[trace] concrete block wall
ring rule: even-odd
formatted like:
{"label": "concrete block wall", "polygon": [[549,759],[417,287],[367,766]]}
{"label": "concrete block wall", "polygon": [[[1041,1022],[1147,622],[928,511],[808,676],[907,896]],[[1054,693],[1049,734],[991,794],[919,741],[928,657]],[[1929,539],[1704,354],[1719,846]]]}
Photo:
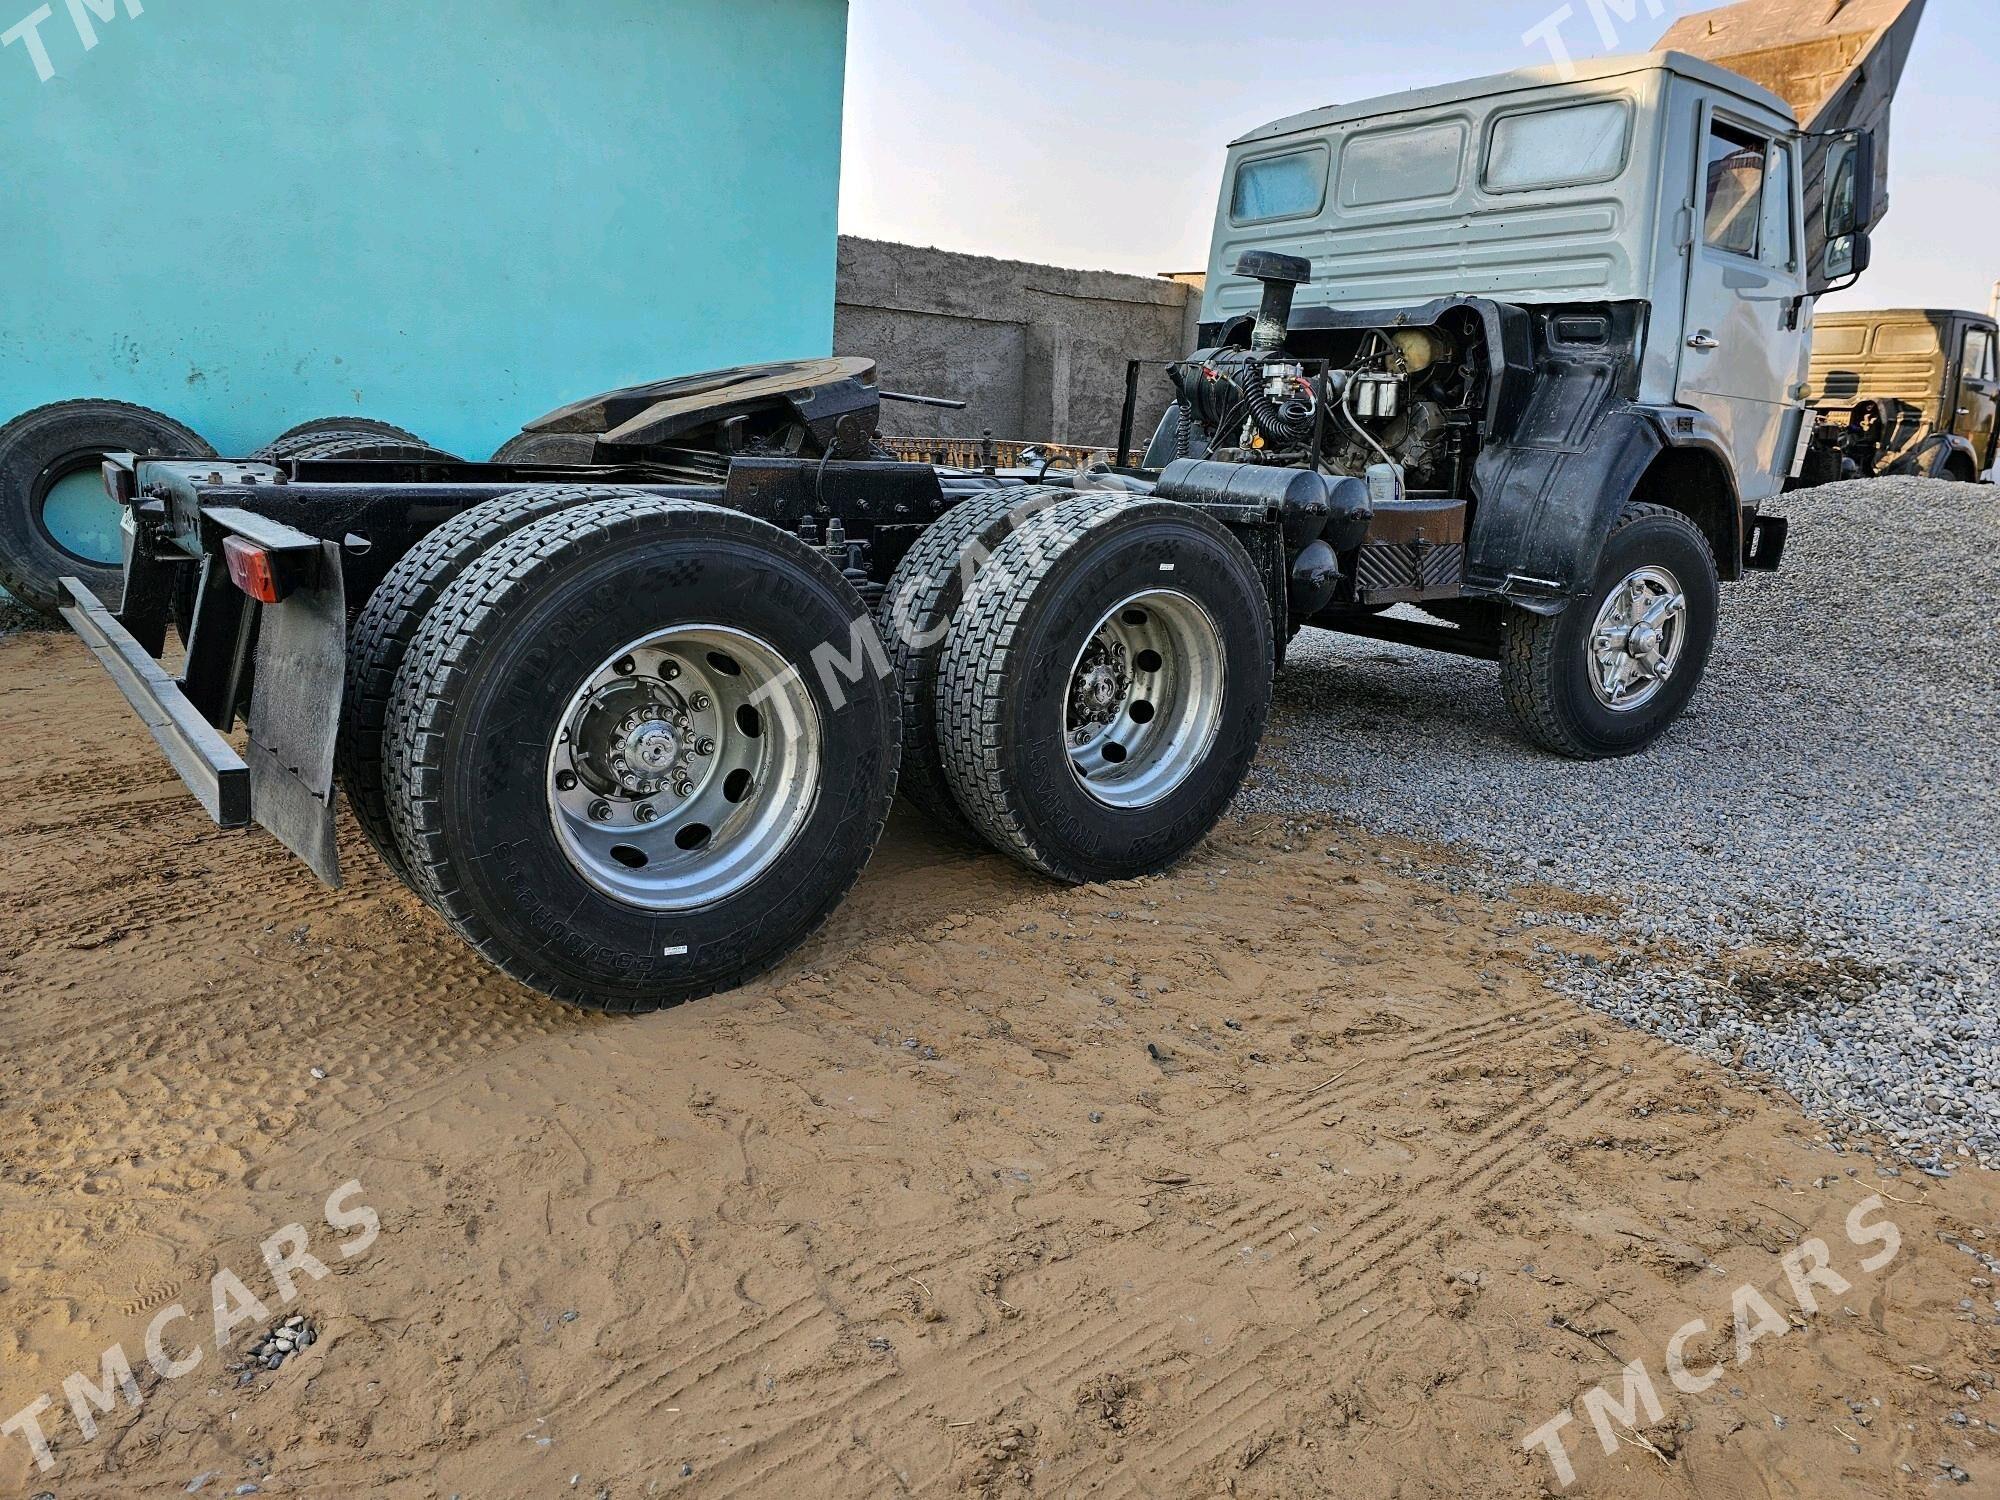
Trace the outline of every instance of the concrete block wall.
{"label": "concrete block wall", "polygon": [[[835,352],[877,358],[884,388],[968,401],[964,412],[885,405],[883,431],[902,437],[975,437],[989,429],[998,439],[1044,439],[1083,446],[1109,446],[1117,440],[1128,359],[1173,360],[1193,349],[1201,289],[1183,280],[1064,269],[843,236],[840,245],[835,317]],[[1155,369],[1143,375],[1137,430],[1143,443],[1169,401],[1164,375]]]}

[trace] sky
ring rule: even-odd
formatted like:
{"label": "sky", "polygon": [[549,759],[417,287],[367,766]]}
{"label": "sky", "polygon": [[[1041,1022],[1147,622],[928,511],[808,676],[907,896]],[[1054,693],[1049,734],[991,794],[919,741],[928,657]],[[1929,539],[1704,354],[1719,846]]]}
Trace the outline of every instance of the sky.
{"label": "sky", "polygon": [[[1227,142],[1251,127],[1308,108],[1551,61],[1548,44],[1523,38],[1570,8],[1555,29],[1576,58],[1646,51],[1675,17],[1713,8],[1708,0],[1448,0],[1326,0],[1318,5],[1229,4],[1191,0],[853,0],[841,220],[844,233],[1065,266],[1151,274],[1204,267]],[[1890,215],[1877,237],[1874,268],[1857,288],[1822,305],[1988,307],[2000,272],[2000,195],[1992,186],[2000,153],[2000,38],[1992,0],[1930,0],[1893,117]],[[1606,46],[1595,15],[1614,33]]]}

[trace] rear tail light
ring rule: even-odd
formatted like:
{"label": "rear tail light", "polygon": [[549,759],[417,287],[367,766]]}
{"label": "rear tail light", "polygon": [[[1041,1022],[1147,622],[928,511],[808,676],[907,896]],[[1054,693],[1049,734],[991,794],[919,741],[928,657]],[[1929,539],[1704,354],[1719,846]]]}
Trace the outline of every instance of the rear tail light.
{"label": "rear tail light", "polygon": [[263,548],[240,537],[231,536],[224,539],[223,550],[231,580],[243,593],[264,604],[277,604],[282,597],[274,564],[270,554]]}

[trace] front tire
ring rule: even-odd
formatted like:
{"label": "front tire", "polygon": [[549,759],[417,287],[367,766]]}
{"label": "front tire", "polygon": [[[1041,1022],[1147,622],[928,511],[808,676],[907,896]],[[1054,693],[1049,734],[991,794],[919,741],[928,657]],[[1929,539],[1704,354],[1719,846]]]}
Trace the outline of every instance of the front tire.
{"label": "front tire", "polygon": [[1076,883],[1136,877],[1176,864],[1208,835],[1238,790],[1261,741],[1272,698],[1274,651],[1269,605],[1255,566],[1234,535],[1210,517],[1183,504],[1089,493],[1057,504],[1013,532],[996,550],[949,630],[938,682],[938,738],[949,785],[966,818],[996,849],[1055,879]]}
{"label": "front tire", "polygon": [[865,671],[856,682],[818,670],[830,642],[843,654],[854,632],[874,629],[859,595],[824,556],[771,525],[718,507],[648,496],[614,495],[541,518],[492,545],[429,609],[399,671],[384,728],[384,785],[392,826],[413,884],[464,938],[495,965],[543,993],[597,1010],[645,1012],[735,986],[773,966],[822,923],[852,886],[881,833],[894,792],[899,724],[892,684]]}
{"label": "front tire", "polygon": [[1631,755],[1648,748],[1685,712],[1703,677],[1715,640],[1721,593],[1714,558],[1704,535],[1686,516],[1655,504],[1628,504],[1605,544],[1593,591],[1554,617],[1510,607],[1502,626],[1501,680],[1508,708],[1527,736],[1544,749],[1579,760],[1599,760]]}

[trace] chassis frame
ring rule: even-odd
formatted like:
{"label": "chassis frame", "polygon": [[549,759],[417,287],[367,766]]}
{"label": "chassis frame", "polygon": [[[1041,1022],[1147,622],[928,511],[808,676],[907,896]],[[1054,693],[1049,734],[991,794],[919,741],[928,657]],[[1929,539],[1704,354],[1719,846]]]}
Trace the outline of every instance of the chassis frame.
{"label": "chassis frame", "polygon": [[[879,459],[737,457],[720,484],[690,484],[643,463],[583,467],[404,460],[245,462],[153,459],[114,453],[103,462],[107,489],[124,507],[125,592],[119,601],[100,600],[79,580],[66,578],[62,615],[99,660],[204,810],[222,828],[263,824],[330,886],[341,884],[334,834],[335,758],[347,669],[347,632],[354,614],[404,555],[437,526],[486,501],[538,485],[595,486],[705,502],[745,513],[817,542],[872,606],[899,560],[928,525],[973,494],[1047,479],[1047,470],[961,471]],[[1285,609],[1285,556],[1279,507],[1211,498],[1200,506],[1237,533],[1265,575],[1275,611]],[[278,598],[260,603],[232,582],[225,556],[231,538],[252,544],[270,560]],[[194,580],[179,674],[162,666],[178,600],[186,600]],[[241,723],[249,730],[243,751],[227,738]]]}

